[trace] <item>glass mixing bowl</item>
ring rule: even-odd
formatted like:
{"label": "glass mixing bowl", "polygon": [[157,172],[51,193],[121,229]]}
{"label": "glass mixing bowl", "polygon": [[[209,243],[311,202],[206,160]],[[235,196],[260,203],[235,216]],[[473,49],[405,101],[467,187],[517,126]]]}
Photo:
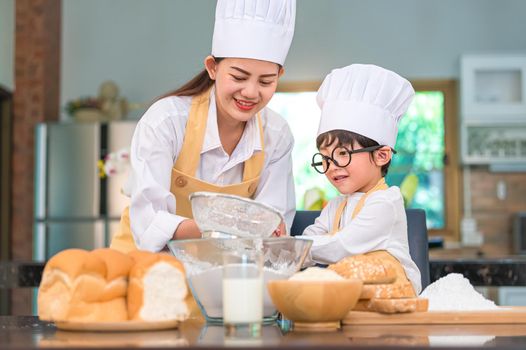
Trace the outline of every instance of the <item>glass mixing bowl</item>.
{"label": "glass mixing bowl", "polygon": [[246,238],[263,238],[270,237],[279,224],[284,220],[282,214],[271,206],[249,199],[233,195],[209,192],[195,192],[190,195],[191,206],[194,220],[202,233],[203,237],[221,237],[232,236]]}
{"label": "glass mixing bowl", "polygon": [[238,253],[257,250],[263,252],[264,268],[263,314],[265,322],[276,320],[277,312],[271,300],[266,287],[267,281],[287,279],[300,269],[312,245],[312,241],[288,237],[253,239],[239,239],[207,238],[187,240],[173,240],[168,243],[171,253],[184,264],[189,287],[199,307],[207,322],[212,323],[222,323],[223,312],[222,307],[222,295],[223,253],[227,252]]}

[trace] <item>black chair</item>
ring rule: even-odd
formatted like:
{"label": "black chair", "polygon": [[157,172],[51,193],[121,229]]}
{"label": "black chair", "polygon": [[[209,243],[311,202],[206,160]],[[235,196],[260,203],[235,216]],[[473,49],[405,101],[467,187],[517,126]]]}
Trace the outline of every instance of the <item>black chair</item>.
{"label": "black chair", "polygon": [[302,235],[305,228],[314,223],[315,219],[319,216],[321,211],[315,210],[297,210],[291,228],[291,236]]}
{"label": "black chair", "polygon": [[422,209],[406,209],[409,247],[411,257],[418,267],[421,274],[421,278],[422,290],[427,287],[430,283],[429,247],[425,211]]}
{"label": "black chair", "polygon": [[[408,236],[410,255],[420,270],[421,276],[422,289],[428,286],[430,282],[429,251],[425,210],[420,209],[406,209],[407,222],[408,228]],[[291,229],[291,236],[301,235],[307,226],[311,225],[319,215],[321,211],[304,211],[300,210],[296,212]]]}

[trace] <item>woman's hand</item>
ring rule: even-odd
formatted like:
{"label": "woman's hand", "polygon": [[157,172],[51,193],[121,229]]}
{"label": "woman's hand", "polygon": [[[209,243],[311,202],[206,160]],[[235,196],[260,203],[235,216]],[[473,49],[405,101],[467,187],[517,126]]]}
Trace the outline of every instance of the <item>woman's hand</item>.
{"label": "woman's hand", "polygon": [[272,237],[276,237],[285,236],[286,234],[286,230],[285,223],[283,222],[281,222],[277,229],[272,233]]}
{"label": "woman's hand", "polygon": [[186,219],[181,222],[177,228],[173,236],[173,239],[184,239],[201,238],[202,235],[197,225],[193,219]]}

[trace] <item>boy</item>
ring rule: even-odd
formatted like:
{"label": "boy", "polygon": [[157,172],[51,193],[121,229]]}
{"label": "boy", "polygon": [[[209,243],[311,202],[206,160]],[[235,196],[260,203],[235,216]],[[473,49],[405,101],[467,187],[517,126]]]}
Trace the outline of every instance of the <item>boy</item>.
{"label": "boy", "polygon": [[416,294],[421,290],[420,273],[409,252],[406,215],[402,196],[399,187],[388,187],[384,181],[395,146],[399,120],[406,111],[414,96],[414,90],[409,82],[395,73],[373,65],[354,64],[343,68],[333,70],[324,80],[318,92],[317,100],[321,110],[321,118],[316,142],[319,152],[314,155],[311,164],[317,172],[324,174],[342,195],[330,201],[314,224],[306,228],[303,234],[314,240],[311,252],[314,262],[333,264],[346,257],[376,251],[384,251],[395,261],[401,264]]}

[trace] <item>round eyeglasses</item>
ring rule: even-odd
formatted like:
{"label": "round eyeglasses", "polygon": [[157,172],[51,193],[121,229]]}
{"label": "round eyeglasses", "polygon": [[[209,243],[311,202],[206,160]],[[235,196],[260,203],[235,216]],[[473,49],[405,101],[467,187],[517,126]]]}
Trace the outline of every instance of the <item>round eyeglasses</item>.
{"label": "round eyeglasses", "polygon": [[[343,146],[338,147],[333,150],[331,156],[327,156],[320,153],[315,153],[312,158],[311,166],[320,174],[325,174],[328,170],[330,166],[330,162],[334,163],[335,166],[342,168],[348,166],[351,162],[352,154],[361,153],[370,153],[375,151],[385,146],[383,145],[378,145],[376,146],[367,147],[355,150],[350,150]],[[393,149],[391,149],[393,153],[397,152]]]}

